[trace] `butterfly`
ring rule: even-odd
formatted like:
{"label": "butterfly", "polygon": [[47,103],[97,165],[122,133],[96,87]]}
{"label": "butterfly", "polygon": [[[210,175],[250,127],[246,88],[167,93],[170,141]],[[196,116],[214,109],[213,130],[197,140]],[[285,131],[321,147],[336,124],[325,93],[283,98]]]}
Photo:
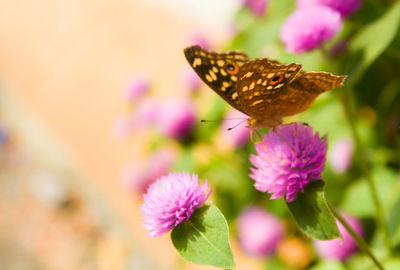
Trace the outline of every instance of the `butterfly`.
{"label": "butterfly", "polygon": [[244,52],[232,51],[219,53],[203,49],[199,46],[192,46],[184,49],[184,54],[190,65],[204,82],[234,108],[244,113],[250,117],[247,121],[249,127],[253,129],[265,127],[270,128],[282,124],[282,117],[294,115],[307,109],[321,93],[332,90],[343,85],[343,81],[348,76],[339,76],[326,72],[306,72],[302,70],[302,65],[296,63],[282,64],[275,60],[264,58],[250,60]]}

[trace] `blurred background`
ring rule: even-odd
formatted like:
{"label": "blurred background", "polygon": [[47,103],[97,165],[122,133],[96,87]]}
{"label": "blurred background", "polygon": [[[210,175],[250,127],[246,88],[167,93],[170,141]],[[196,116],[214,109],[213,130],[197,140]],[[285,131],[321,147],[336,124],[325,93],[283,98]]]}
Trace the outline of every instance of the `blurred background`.
{"label": "blurred background", "polygon": [[[248,155],[255,151],[249,140],[249,132],[242,124],[228,133],[226,129],[239,123],[246,117],[233,110],[199,80],[183,57],[183,47],[195,44],[214,50],[242,49],[252,58],[267,56],[285,62],[301,62],[306,70],[335,71],[344,74],[349,60],[330,61],[318,50],[298,56],[285,51],[279,39],[279,30],[286,16],[295,9],[295,1],[273,1],[265,14],[243,6],[243,0],[89,0],[85,1],[71,0],[14,1],[0,0],[0,269],[213,269],[185,263],[173,248],[169,236],[150,238],[142,227],[140,207],[143,193],[151,182],[170,171],[187,171],[199,173],[201,181],[208,178],[213,190],[212,200],[220,207],[229,222],[232,233],[236,234],[236,219],[242,209],[254,204],[263,205],[284,221],[289,240],[279,248],[276,265],[286,265],[287,269],[300,269],[316,262],[314,249],[287,219],[288,215],[283,201],[266,201],[266,195],[256,191],[250,178]],[[376,165],[373,172],[387,181],[386,191],[394,190],[398,193],[400,104],[398,68],[400,37],[396,28],[384,54],[368,65],[355,85],[357,125]],[[351,166],[353,143],[345,114],[335,94],[326,93],[307,111],[286,121],[307,121],[321,134],[328,134],[329,146],[339,142],[344,152],[331,153],[324,178],[329,179],[328,199],[351,213],[362,217],[370,241],[375,229],[372,203],[368,204],[368,198],[359,199],[356,194],[367,188],[357,181],[361,176],[360,170]],[[380,17],[394,1],[371,1],[364,1],[361,11],[346,23],[343,33],[329,44],[329,48],[339,48],[338,56],[346,50],[346,42],[339,43],[344,37],[351,37],[364,25]],[[247,256],[233,235],[231,239],[238,269],[266,269],[265,260],[256,256]],[[395,203],[398,195],[385,193],[389,210]],[[345,184],[350,186],[349,181],[355,182],[348,196],[341,196]],[[223,118],[240,120],[200,123],[200,119],[217,120]],[[350,160],[342,164],[344,154]]]}

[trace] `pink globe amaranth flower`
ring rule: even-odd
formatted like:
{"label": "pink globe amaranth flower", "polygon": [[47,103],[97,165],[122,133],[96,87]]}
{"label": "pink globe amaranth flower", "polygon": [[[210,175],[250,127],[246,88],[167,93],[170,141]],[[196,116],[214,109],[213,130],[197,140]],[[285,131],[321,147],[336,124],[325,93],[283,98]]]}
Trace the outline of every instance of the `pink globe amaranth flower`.
{"label": "pink globe amaranth flower", "polygon": [[343,138],[338,140],[334,143],[330,149],[328,157],[330,163],[333,171],[337,173],[342,173],[346,171],[350,167],[352,159],[353,149],[353,141],[347,138]]}
{"label": "pink globe amaranth flower", "polygon": [[288,52],[301,53],[309,51],[322,46],[323,43],[333,38],[342,28],[342,21],[339,13],[327,7],[321,6],[310,6],[312,7],[299,9],[288,16],[281,29],[280,38],[285,45],[285,47]]}
{"label": "pink globe amaranth flower", "polygon": [[123,94],[126,100],[130,102],[133,102],[144,96],[150,88],[150,80],[148,75],[144,74],[135,74],[126,84],[126,85],[123,90]]}
{"label": "pink globe amaranth flower", "polygon": [[195,118],[194,103],[189,99],[172,99],[163,104],[158,120],[161,130],[164,134],[170,137],[178,139],[183,139],[187,137],[192,131],[195,125],[196,117]]}
{"label": "pink globe amaranth flower", "polygon": [[347,17],[357,11],[361,8],[361,0],[298,0],[296,5],[300,8],[306,8],[317,5],[325,6],[330,8],[340,13],[342,17]]}
{"label": "pink globe amaranth flower", "polygon": [[149,236],[153,237],[162,235],[176,227],[179,223],[188,221],[194,210],[202,205],[207,199],[211,192],[206,179],[204,185],[200,185],[198,181],[198,176],[194,174],[192,176],[188,173],[172,173],[162,177],[148,187],[147,193],[143,195],[144,202],[141,207],[141,210],[144,214],[143,226],[149,231]]}
{"label": "pink globe amaranth flower", "polygon": [[290,124],[278,126],[263,137],[261,141],[255,145],[256,155],[250,155],[250,162],[257,168],[251,168],[252,173],[249,175],[255,182],[255,188],[260,191],[267,192],[272,194],[271,199],[276,199],[285,196],[287,202],[293,202],[297,197],[298,191],[304,192],[304,189],[309,182],[321,179],[321,172],[323,171],[326,157],[326,137],[320,140],[319,133],[313,133],[312,127],[301,123]]}
{"label": "pink globe amaranth flower", "polygon": [[285,232],[283,224],[274,216],[261,208],[256,206],[252,206],[241,212],[237,222],[237,227],[239,244],[246,253],[256,256],[267,256],[272,254],[275,250],[279,242],[283,239]]}
{"label": "pink globe amaranth flower", "polygon": [[175,152],[168,148],[164,148],[154,152],[145,166],[139,166],[135,164],[130,165],[123,171],[122,176],[122,180],[124,188],[133,191],[139,192],[140,194],[145,193],[149,185],[159,178],[164,175],[170,170],[174,163],[176,155]]}
{"label": "pink globe amaranth flower", "polygon": [[244,0],[243,3],[243,5],[249,8],[255,16],[260,17],[261,17],[265,14],[269,4],[269,1],[267,0]]}
{"label": "pink globe amaranth flower", "polygon": [[[349,256],[356,252],[359,248],[356,242],[341,223],[337,222],[338,227],[343,239],[343,240],[339,239],[327,240],[329,241],[314,240],[314,245],[317,252],[320,257],[326,259],[334,259],[342,261],[346,260]],[[342,213],[342,215],[345,220],[350,226],[359,236],[363,237],[363,230],[361,222],[357,219],[351,216]]]}
{"label": "pink globe amaranth flower", "polygon": [[[235,146],[240,147],[244,145],[249,141],[250,135],[250,130],[245,123],[240,124],[236,126],[241,121],[248,118],[248,116],[241,112],[236,110],[232,110],[226,114],[225,117],[226,118],[222,123],[220,131],[224,137],[226,141],[228,141]],[[233,129],[229,130],[227,129],[234,127]],[[235,121],[230,120],[235,118]]]}

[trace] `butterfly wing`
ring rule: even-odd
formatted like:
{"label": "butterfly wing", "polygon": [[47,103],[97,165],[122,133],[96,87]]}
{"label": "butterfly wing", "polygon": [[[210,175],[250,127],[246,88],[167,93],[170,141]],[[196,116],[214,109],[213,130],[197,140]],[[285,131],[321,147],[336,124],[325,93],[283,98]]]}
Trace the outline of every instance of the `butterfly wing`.
{"label": "butterfly wing", "polygon": [[271,117],[270,107],[274,102],[275,97],[292,81],[302,68],[301,64],[277,64],[279,63],[265,58],[263,59],[258,59],[247,62],[241,67],[238,78],[237,90],[240,102],[245,113],[256,119],[262,120],[267,117]]}
{"label": "butterfly wing", "polygon": [[240,111],[244,112],[240,103],[236,89],[238,77],[237,76],[242,65],[248,61],[248,57],[245,53],[238,51],[233,51],[222,53],[208,51],[198,46],[192,46],[184,49],[184,53],[186,58],[192,67],[201,79],[213,90],[232,106]]}
{"label": "butterfly wing", "polygon": [[348,76],[339,76],[326,72],[306,72],[308,73],[303,73],[298,76],[286,87],[284,92],[276,98],[275,103],[280,107],[276,109],[280,111],[280,116],[288,116],[296,114],[305,110],[311,105],[320,94],[334,89],[343,85],[344,79]]}

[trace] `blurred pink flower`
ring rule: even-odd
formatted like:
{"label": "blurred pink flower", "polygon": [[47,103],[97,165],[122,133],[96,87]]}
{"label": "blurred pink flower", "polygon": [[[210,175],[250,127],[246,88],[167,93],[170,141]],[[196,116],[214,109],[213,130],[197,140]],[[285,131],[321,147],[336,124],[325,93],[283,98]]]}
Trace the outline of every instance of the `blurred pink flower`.
{"label": "blurred pink flower", "polygon": [[118,117],[115,122],[112,130],[112,134],[117,138],[122,138],[126,137],[130,135],[132,131],[134,126],[135,120],[132,116],[133,115],[124,115]]}
{"label": "blurred pink flower", "polygon": [[192,68],[185,68],[182,73],[181,80],[185,89],[189,91],[190,95],[191,94],[195,93],[199,89],[202,84],[202,81]]}
{"label": "blurred pink flower", "polygon": [[342,173],[346,171],[350,166],[352,161],[353,147],[353,141],[348,138],[343,138],[334,142],[334,143],[331,148],[330,146],[329,159],[330,163],[333,171],[337,173]]}
{"label": "blurred pink flower", "polygon": [[[357,244],[348,232],[340,222],[337,222],[339,230],[343,238],[343,242],[341,239],[336,239],[325,241],[318,240],[314,240],[314,245],[317,252],[321,258],[328,259],[334,259],[343,261],[347,259],[351,255],[359,249]],[[363,237],[363,230],[361,222],[356,218],[346,214],[341,213],[345,220],[350,226],[359,236]]]}
{"label": "blurred pink flower", "polygon": [[255,168],[250,168],[252,173],[249,175],[255,182],[255,188],[260,191],[272,194],[271,199],[275,199],[285,197],[287,202],[291,202],[295,200],[299,191],[302,193],[309,182],[321,179],[321,174],[324,168],[326,155],[326,137],[320,138],[318,132],[314,133],[313,128],[302,123],[292,123],[278,126],[275,129],[271,129],[268,134],[264,135],[261,142],[255,144],[256,155],[250,155],[250,161]]}
{"label": "blurred pink flower", "polygon": [[297,5],[300,8],[306,8],[317,5],[325,6],[330,8],[340,13],[342,17],[347,17],[349,16],[361,8],[361,0],[298,0]]}
{"label": "blurred pink flower", "polygon": [[162,106],[158,120],[161,130],[164,134],[170,137],[178,139],[183,139],[187,137],[192,131],[195,125],[196,118],[195,116],[194,103],[189,99],[177,98],[175,99],[171,99],[165,102]]}
{"label": "blurred pink flower", "polygon": [[[225,115],[225,119],[222,124],[220,131],[226,140],[231,142],[234,146],[240,147],[244,145],[249,141],[250,135],[250,130],[245,122],[240,124],[238,123],[249,117],[245,114],[236,110],[232,110]],[[227,129],[233,127],[234,128],[230,130]],[[235,121],[229,120],[231,119],[235,119]],[[238,124],[238,126],[234,127],[234,126]]]}
{"label": "blurred pink flower", "polygon": [[346,52],[348,48],[349,44],[348,40],[342,39],[332,46],[329,50],[329,55],[332,56],[339,56]]}
{"label": "blurred pink flower", "polygon": [[249,8],[255,16],[261,17],[265,14],[269,4],[269,0],[243,0],[243,5]]}
{"label": "blurred pink flower", "polygon": [[194,34],[190,37],[189,44],[190,46],[194,45],[198,45],[204,49],[210,49],[211,46],[209,41],[204,35],[197,33],[198,34]]}
{"label": "blurred pink flower", "polygon": [[294,12],[290,15],[288,17],[281,28],[280,37],[285,46],[285,47],[288,52],[300,53],[307,52],[316,48],[321,47],[323,43],[333,38],[342,28],[342,24],[341,17],[339,13],[327,7],[321,6],[311,6],[311,7],[299,9]]}
{"label": "blurred pink flower", "polygon": [[134,164],[125,169],[122,175],[122,179],[124,187],[130,190],[138,192],[143,193],[147,190],[148,186],[163,175],[164,175],[170,170],[174,163],[175,159],[175,154],[171,149],[165,148],[154,152],[145,166],[139,166]]}
{"label": "blurred pink flower", "polygon": [[284,237],[285,233],[283,224],[273,215],[258,206],[252,206],[241,212],[237,222],[237,227],[239,244],[246,253],[256,256],[267,256],[272,254],[275,250],[279,242]]}
{"label": "blurred pink flower", "polygon": [[141,211],[144,213],[143,224],[145,228],[149,231],[149,236],[154,237],[162,235],[173,229],[181,223],[188,221],[193,212],[205,202],[210,195],[211,191],[206,180],[203,186],[198,183],[198,176],[194,174],[184,173],[171,173],[166,176],[163,176],[149,186],[147,193],[143,195],[144,202],[141,207]]}
{"label": "blurred pink flower", "polygon": [[144,74],[135,74],[126,84],[126,85],[123,91],[124,96],[126,100],[130,102],[134,102],[145,95],[145,93],[149,90],[150,86],[150,80],[148,75]]}
{"label": "blurred pink flower", "polygon": [[156,123],[158,119],[160,113],[159,102],[152,98],[148,97],[139,101],[134,111],[135,124],[137,124],[143,126],[149,126]]}

